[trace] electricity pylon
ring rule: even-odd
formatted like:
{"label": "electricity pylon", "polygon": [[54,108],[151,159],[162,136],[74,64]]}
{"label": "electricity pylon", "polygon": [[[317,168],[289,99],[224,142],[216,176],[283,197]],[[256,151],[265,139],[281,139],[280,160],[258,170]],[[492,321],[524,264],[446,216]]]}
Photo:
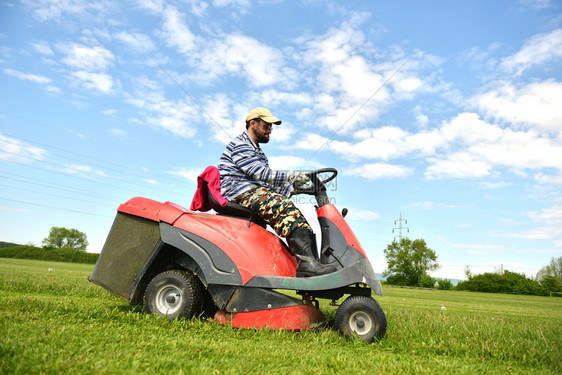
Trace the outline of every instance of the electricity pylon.
{"label": "electricity pylon", "polygon": [[402,223],[407,224],[407,220],[406,219],[402,219],[402,216],[400,212],[400,219],[398,219],[394,221],[394,224],[395,226],[398,221],[399,225],[398,227],[393,229],[391,233],[395,233],[395,230],[398,230],[399,235],[394,237],[394,241],[396,242],[396,238],[399,238],[399,242],[401,241],[403,237],[402,232],[404,230],[406,230],[406,233],[409,233],[409,228],[402,225]]}

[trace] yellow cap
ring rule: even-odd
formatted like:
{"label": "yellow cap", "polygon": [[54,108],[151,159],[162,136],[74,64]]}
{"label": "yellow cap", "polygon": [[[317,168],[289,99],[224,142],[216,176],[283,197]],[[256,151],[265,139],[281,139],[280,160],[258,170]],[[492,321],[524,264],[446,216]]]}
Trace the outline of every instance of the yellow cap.
{"label": "yellow cap", "polygon": [[272,115],[272,114],[268,109],[261,107],[259,107],[254,109],[249,112],[246,118],[246,122],[250,121],[251,120],[259,118],[268,123],[272,123],[277,125],[281,125],[282,121]]}

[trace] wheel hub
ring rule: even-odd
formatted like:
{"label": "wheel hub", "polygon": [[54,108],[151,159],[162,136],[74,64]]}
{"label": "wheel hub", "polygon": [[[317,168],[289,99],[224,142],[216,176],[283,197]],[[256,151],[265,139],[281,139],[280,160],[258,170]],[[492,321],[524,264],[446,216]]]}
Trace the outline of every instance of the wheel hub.
{"label": "wheel hub", "polygon": [[350,328],[359,335],[364,335],[370,332],[374,325],[374,322],[371,316],[367,313],[363,311],[356,311],[351,315],[349,320]]}
{"label": "wheel hub", "polygon": [[166,302],[169,304],[174,304],[176,300],[176,296],[174,295],[170,295],[166,296]]}
{"label": "wheel hub", "polygon": [[164,315],[167,314],[172,314],[179,310],[181,304],[182,298],[182,291],[177,287],[173,285],[165,285],[157,291],[155,300],[157,309]]}

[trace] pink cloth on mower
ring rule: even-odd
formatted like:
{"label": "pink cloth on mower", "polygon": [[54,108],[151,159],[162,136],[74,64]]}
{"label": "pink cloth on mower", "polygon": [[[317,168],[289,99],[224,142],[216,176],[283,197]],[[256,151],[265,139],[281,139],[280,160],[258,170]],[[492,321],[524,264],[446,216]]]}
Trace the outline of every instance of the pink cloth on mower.
{"label": "pink cloth on mower", "polygon": [[216,166],[208,166],[201,175],[198,176],[197,181],[197,188],[190,207],[190,210],[195,211],[208,211],[212,208],[208,196],[208,191],[210,191],[215,200],[223,207],[227,205],[228,200],[223,197],[220,192],[220,174]]}

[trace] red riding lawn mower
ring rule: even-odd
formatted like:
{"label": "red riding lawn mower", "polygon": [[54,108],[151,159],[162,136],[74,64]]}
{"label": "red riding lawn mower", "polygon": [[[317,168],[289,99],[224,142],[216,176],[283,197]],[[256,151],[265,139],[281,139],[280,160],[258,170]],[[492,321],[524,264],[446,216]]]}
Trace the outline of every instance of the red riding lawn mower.
{"label": "red riding lawn mower", "polygon": [[[266,225],[248,209],[232,202],[223,207],[209,193],[208,198],[216,214],[192,212],[170,202],[162,203],[143,198],[134,198],[121,205],[102,251],[89,280],[133,304],[143,304],[146,312],[171,319],[213,315],[216,322],[240,328],[299,330],[310,329],[326,323],[326,318],[319,308],[319,299],[329,299],[334,304],[344,296],[349,295],[337,309],[333,323],[342,334],[351,337],[356,336],[368,342],[384,336],[387,324],[385,314],[372,296],[372,292],[382,296],[381,285],[364,251],[344,218],[346,209],[341,213],[329,202],[326,186],[337,174],[337,169],[325,168],[308,173],[314,187],[302,193],[314,195],[317,202],[317,213],[322,235],[320,263],[333,265],[338,269],[334,273],[311,277],[295,277],[297,258],[280,238],[266,229]],[[282,291],[292,291],[302,298],[296,298]],[[324,179],[319,178],[324,172],[330,175]]]}

